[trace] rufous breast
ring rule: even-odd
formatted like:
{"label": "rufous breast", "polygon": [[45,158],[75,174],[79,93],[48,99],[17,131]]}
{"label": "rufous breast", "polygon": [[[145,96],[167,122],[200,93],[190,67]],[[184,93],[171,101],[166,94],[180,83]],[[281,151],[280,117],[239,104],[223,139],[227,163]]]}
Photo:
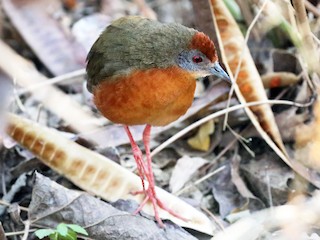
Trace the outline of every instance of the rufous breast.
{"label": "rufous breast", "polygon": [[113,122],[126,125],[136,125],[149,124],[155,126],[162,126],[174,121],[184,114],[191,105],[193,100],[196,83],[194,75],[178,67],[172,67],[163,69],[157,68],[146,70],[136,70],[127,75],[120,76],[112,80],[108,79],[101,82],[94,90],[94,101],[99,111],[107,118]]}

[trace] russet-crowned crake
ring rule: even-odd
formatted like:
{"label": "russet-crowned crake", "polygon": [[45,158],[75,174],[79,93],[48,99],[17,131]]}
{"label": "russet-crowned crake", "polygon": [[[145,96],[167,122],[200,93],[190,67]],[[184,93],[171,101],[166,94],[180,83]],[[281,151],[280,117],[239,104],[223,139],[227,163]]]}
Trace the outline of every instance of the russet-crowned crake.
{"label": "russet-crowned crake", "polygon": [[[120,18],[107,27],[93,45],[88,55],[87,60],[88,90],[94,94],[94,102],[100,112],[108,119],[115,123],[123,124],[130,141],[140,177],[142,182],[143,192],[146,197],[136,212],[140,211],[149,199],[153,205],[155,217],[161,227],[163,224],[158,214],[157,206],[177,217],[184,219],[175,213],[173,209],[168,209],[156,196],[154,180],[151,164],[150,147],[149,148],[151,126],[161,126],[171,123],[183,115],[192,104],[197,78],[212,75],[225,79],[229,79],[227,75],[219,65],[214,43],[202,32],[175,23],[165,24],[152,20],[136,16]],[[143,160],[142,153],[133,138],[129,129],[129,125],[146,125],[143,135],[143,139],[147,161]],[[149,183],[146,189],[144,182],[145,177]]]}

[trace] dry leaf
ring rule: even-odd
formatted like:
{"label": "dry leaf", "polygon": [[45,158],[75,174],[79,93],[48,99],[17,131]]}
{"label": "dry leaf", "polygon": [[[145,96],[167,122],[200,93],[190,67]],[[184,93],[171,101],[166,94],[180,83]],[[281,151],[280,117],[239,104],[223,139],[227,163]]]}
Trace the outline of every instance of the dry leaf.
{"label": "dry leaf", "polygon": [[233,183],[236,187],[238,191],[243,197],[257,199],[250,190],[249,190],[244,181],[240,175],[239,169],[240,163],[240,156],[236,155],[232,160],[231,165],[231,179]]}
{"label": "dry leaf", "polygon": [[215,121],[211,120],[200,126],[196,135],[188,139],[188,144],[194,149],[202,151],[208,151],[210,147],[210,135],[214,133],[214,122]]}
{"label": "dry leaf", "polygon": [[178,160],[173,170],[169,185],[172,192],[175,193],[181,189],[193,176],[197,171],[197,170],[205,164],[209,162],[208,161],[202,158],[198,157],[191,158],[187,156],[184,156]]}
{"label": "dry leaf", "polygon": [[[234,76],[238,67],[239,61],[242,60],[239,73],[236,80],[237,84],[235,87],[235,91],[240,102],[242,103],[256,101],[265,101],[268,99],[262,83],[261,79],[244,38],[237,24],[224,4],[222,0],[211,0],[212,14],[217,29],[221,37],[220,41],[222,44],[222,55],[228,65],[226,65],[229,75]],[[265,104],[245,109],[250,119],[259,132],[271,147],[280,155],[282,154],[282,158],[290,165],[290,164],[287,160],[286,151],[284,146],[277,126],[270,106]],[[277,147],[270,141],[269,136],[276,143]],[[257,116],[259,123],[255,120]],[[282,152],[280,154],[279,148]]]}
{"label": "dry leaf", "polygon": [[[119,210],[108,204],[86,193],[78,191],[70,190],[54,182],[38,173],[35,173],[35,177],[32,197],[28,213],[31,224],[36,224],[50,228],[55,228],[60,222],[70,223],[79,225],[86,229],[90,238],[102,240],[106,240],[115,239],[119,240],[136,239],[178,239],[182,240],[186,239],[195,240],[195,238],[179,227],[170,223],[165,222],[166,230],[158,228],[155,222],[143,217]],[[122,208],[130,207],[130,202],[122,202]]]}
{"label": "dry leaf", "polygon": [[234,185],[231,180],[231,168],[228,160],[224,169],[210,178],[208,181],[210,181],[210,186],[212,187],[212,191],[214,198],[219,204],[219,212],[222,218],[224,218],[229,214],[237,212],[242,211],[248,207],[247,204],[248,203],[247,199],[241,196]]}
{"label": "dry leaf", "polygon": [[[274,153],[272,154],[266,154],[262,155],[259,159],[252,159],[245,164],[240,165],[241,170],[245,179],[245,182],[247,182],[249,187],[256,193],[255,195],[264,201],[265,204],[271,205],[272,202],[275,205],[283,204],[287,202],[288,196],[290,189],[288,185],[289,180],[294,179],[294,173],[290,170],[281,162],[277,161],[277,157]],[[271,193],[269,196],[269,189]]]}
{"label": "dry leaf", "polygon": [[30,0],[26,1],[20,0],[3,0],[3,7],[9,17],[21,35],[41,60],[54,75],[59,75],[73,71],[85,67],[85,62],[86,54],[83,48],[75,42],[73,37],[70,33],[68,27],[70,26],[63,26],[58,17],[59,12],[62,13],[62,8],[60,0]]}

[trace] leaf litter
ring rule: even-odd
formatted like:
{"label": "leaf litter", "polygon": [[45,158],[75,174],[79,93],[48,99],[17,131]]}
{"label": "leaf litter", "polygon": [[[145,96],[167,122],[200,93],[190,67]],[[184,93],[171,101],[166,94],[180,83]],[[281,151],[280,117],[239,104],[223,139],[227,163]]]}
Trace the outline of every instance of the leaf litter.
{"label": "leaf litter", "polygon": [[[205,209],[215,228],[214,239],[248,239],[253,236],[268,239],[285,239],[294,225],[302,223],[292,231],[303,239],[317,239],[318,224],[310,209],[317,210],[318,191],[316,186],[319,178],[318,103],[317,99],[312,107],[302,108],[274,105],[266,112],[251,108],[256,115],[246,115],[242,109],[229,114],[229,130],[219,131],[224,119],[220,117],[191,131],[160,152],[154,151],[155,174],[157,185],[164,189],[176,192],[183,191],[182,198],[199,209]],[[71,132],[69,139],[113,159],[132,172],[137,169],[124,158],[129,154],[128,140],[122,128],[101,118],[90,102],[92,97],[84,90],[83,80],[86,52],[103,27],[112,20],[128,13],[155,16],[162,21],[179,21],[210,33],[221,50],[219,35],[214,33],[219,27],[212,24],[210,5],[199,1],[145,1],[119,2],[104,0],[99,4],[82,1],[71,4],[66,1],[52,0],[45,6],[43,1],[6,1],[2,3],[6,20],[2,16],[0,49],[5,57],[0,60],[0,97],[10,102],[9,108],[1,101],[2,120],[4,115],[3,108],[58,130],[60,134]],[[73,184],[35,159],[34,155],[10,140],[1,129],[0,165],[1,201],[5,211],[0,214],[0,237],[20,229],[28,239],[34,239],[33,234],[27,234],[28,222],[34,227],[54,227],[62,221],[88,226],[91,237],[98,239],[128,237],[125,239],[211,239],[195,231],[187,232],[168,221],[166,231],[158,229],[151,216],[144,213],[140,215],[129,215],[138,206],[134,201],[120,200],[114,204],[118,209],[87,194],[67,189],[36,173],[34,182],[30,180],[31,172],[35,169],[61,184],[77,189]],[[303,18],[295,1],[294,6],[282,5],[268,1],[264,10],[256,1],[254,5],[264,16],[257,19],[258,26],[253,26],[253,34],[247,42],[253,58],[248,66],[256,68],[254,80],[257,92],[241,93],[247,101],[254,94],[272,99],[279,98],[306,104],[319,89],[317,73],[312,64],[307,58],[305,47],[298,44],[300,36],[308,35],[308,28],[302,28],[299,21]],[[194,122],[227,106],[228,86],[222,83],[209,84],[211,80],[200,81],[197,97],[185,116],[166,127],[153,129],[153,149],[157,149],[160,144]],[[294,168],[286,166],[273,151],[262,139],[260,135],[264,131],[273,139],[281,150],[286,152]],[[245,28],[249,27],[256,13],[243,11],[247,2],[236,1],[240,8],[236,8],[238,24]],[[237,55],[233,63],[224,62],[233,72],[240,60],[236,49],[232,48],[225,51],[227,59]],[[270,213],[281,212],[284,207],[293,217],[291,222]],[[314,34],[318,34],[318,14],[309,20]],[[251,121],[258,118],[264,130],[254,130]],[[226,23],[228,17],[218,10],[220,23]],[[58,85],[49,85],[48,80],[54,76],[58,77]],[[220,232],[215,220],[224,222],[224,230]],[[317,12],[309,6],[315,3],[307,1],[309,15]],[[317,48],[310,55],[319,54],[319,45],[314,44],[309,48]],[[141,136],[142,129],[134,126],[134,135]],[[239,104],[237,97],[231,97],[231,106]],[[3,87],[2,83],[11,82],[14,89]],[[17,179],[26,174],[25,182],[21,185]],[[226,37],[225,30],[220,28],[221,39]],[[70,73],[78,74],[76,80],[71,80]],[[11,204],[14,214],[10,215],[7,206]],[[246,80],[246,75],[240,71],[238,77]],[[222,4],[222,1],[212,0],[209,4]],[[226,45],[236,37],[227,36]],[[102,221],[101,211],[105,212],[108,217]],[[23,222],[18,224],[13,220],[21,217]],[[297,8],[297,19],[293,14],[293,7]],[[268,130],[276,127],[280,134]],[[285,149],[279,143],[279,139],[284,142]],[[305,218],[298,217],[304,210]],[[268,123],[274,127],[264,128]],[[58,200],[63,203],[57,207]],[[15,94],[21,90],[22,95]]]}

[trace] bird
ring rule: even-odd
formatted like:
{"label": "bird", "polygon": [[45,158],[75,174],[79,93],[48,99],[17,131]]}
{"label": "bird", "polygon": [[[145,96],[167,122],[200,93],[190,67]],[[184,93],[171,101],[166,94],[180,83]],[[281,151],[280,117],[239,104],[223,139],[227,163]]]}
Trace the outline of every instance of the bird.
{"label": "bird", "polygon": [[[145,198],[135,212],[140,212],[149,200],[152,204],[155,218],[160,227],[165,227],[159,216],[158,209],[159,207],[176,217],[188,221],[182,216],[176,214],[173,209],[169,209],[156,195],[150,147],[151,126],[164,126],[176,120],[187,112],[193,101],[197,78],[205,77],[211,75],[230,81],[228,76],[219,63],[215,46],[212,40],[204,33],[177,23],[165,23],[138,16],[126,16],[113,21],[101,34],[90,49],[87,58],[87,88],[93,95],[93,101],[102,115],[114,123],[123,125],[130,142],[137,169],[142,185],[142,189],[139,193],[145,194]],[[141,150],[133,138],[129,126],[145,125],[142,137],[145,151],[145,160]],[[148,182],[148,187],[145,186],[145,178]]]}

